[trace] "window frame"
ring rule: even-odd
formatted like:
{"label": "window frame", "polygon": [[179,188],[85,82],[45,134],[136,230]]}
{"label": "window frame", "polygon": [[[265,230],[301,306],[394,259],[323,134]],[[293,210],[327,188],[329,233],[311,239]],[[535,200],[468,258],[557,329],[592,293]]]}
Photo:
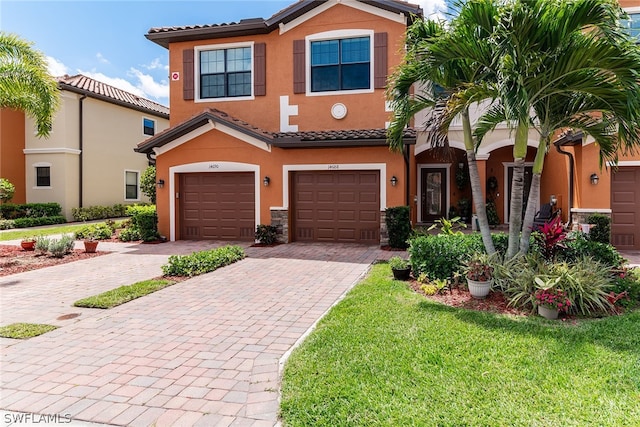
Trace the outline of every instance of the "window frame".
{"label": "window frame", "polygon": [[[156,133],[157,121],[154,119],[147,117],[143,117],[142,120],[143,136],[147,137],[151,137],[155,135]],[[147,121],[147,120],[153,123],[153,127],[151,128],[152,132],[153,133],[149,134],[145,132],[147,127],[146,125],[145,127],[145,121]]]}
{"label": "window frame", "polygon": [[[52,189],[51,172],[52,164],[44,162],[33,163],[34,177],[34,184],[33,189]],[[48,177],[49,185],[38,185],[38,168],[48,168],[49,172]]]}
{"label": "window frame", "polygon": [[[640,6],[636,6],[634,7],[630,7],[622,9],[631,17],[631,15],[638,15],[640,18]],[[623,21],[625,25],[625,30],[628,31],[628,34],[631,35],[631,28],[626,28],[626,23],[631,21],[631,19],[625,19]],[[636,42],[636,44],[640,44],[640,30],[638,30],[638,34],[634,38],[632,35],[632,39],[635,38]]]}
{"label": "window frame", "polygon": [[[305,74],[306,96],[322,96],[373,93],[375,90],[374,78],[375,79],[374,71],[375,67],[374,40],[374,30],[356,29],[350,30],[336,30],[313,34],[305,37]],[[357,38],[369,37],[369,88],[344,90],[326,91],[312,91],[312,81],[311,77],[312,73],[311,48],[312,42],[349,39]]]}
{"label": "window frame", "polygon": [[[124,172],[124,200],[127,201],[140,201],[140,171],[136,170],[125,169]],[[134,198],[128,198],[127,193],[127,189],[129,186],[129,184],[127,184],[127,174],[129,174],[130,173],[135,173],[136,175],[136,197]]]}
{"label": "window frame", "polygon": [[[255,90],[254,86],[255,78],[255,55],[254,48],[255,42],[250,42],[228,43],[222,44],[198,46],[194,47],[194,102],[214,102],[243,101],[255,99]],[[250,73],[251,77],[250,82],[250,95],[206,98],[201,97],[201,65],[200,60],[201,56],[201,52],[233,49],[236,48],[250,48],[250,62],[251,60]]]}

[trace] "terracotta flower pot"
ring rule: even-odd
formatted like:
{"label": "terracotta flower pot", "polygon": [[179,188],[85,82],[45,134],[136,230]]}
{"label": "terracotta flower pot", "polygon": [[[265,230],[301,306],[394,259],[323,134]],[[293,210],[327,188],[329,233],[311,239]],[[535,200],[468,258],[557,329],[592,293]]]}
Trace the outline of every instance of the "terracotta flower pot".
{"label": "terracotta flower pot", "polygon": [[26,251],[33,251],[35,248],[35,241],[22,241],[21,243],[21,247]]}
{"label": "terracotta flower pot", "polygon": [[85,252],[88,253],[95,253],[99,242],[96,240],[85,240],[84,242]]}

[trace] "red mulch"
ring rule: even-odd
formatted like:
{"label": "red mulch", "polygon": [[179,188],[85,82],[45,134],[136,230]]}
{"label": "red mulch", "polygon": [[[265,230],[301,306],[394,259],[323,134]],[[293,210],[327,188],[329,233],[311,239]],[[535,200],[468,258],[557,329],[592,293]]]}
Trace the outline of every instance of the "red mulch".
{"label": "red mulch", "polygon": [[110,253],[106,251],[98,251],[95,253],[87,253],[82,250],[77,249],[61,258],[53,257],[41,254],[35,251],[25,251],[20,246],[10,245],[0,245],[0,277],[18,273],[81,260],[103,255]]}
{"label": "red mulch", "polygon": [[416,292],[431,300],[436,301],[449,306],[481,311],[487,311],[496,313],[517,315],[524,316],[532,314],[528,311],[508,306],[508,302],[500,292],[491,291],[485,299],[477,299],[472,297],[468,290],[461,287],[454,287],[450,290],[444,290],[440,293],[432,295],[426,295],[421,288],[422,284],[413,279],[409,282],[412,289]]}

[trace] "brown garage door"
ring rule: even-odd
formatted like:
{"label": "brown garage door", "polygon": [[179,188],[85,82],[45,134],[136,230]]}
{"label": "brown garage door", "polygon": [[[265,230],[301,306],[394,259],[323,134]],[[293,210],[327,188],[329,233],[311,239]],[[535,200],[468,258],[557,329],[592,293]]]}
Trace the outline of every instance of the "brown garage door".
{"label": "brown garage door", "polygon": [[255,184],[253,172],[216,172],[214,173],[189,173],[180,175],[181,239],[253,240],[255,231]]}
{"label": "brown garage door", "polygon": [[352,242],[365,243],[379,243],[380,217],[380,184],[379,171],[306,171],[293,173],[292,198],[294,216],[293,223],[295,240],[302,241]]}
{"label": "brown garage door", "polygon": [[619,249],[640,249],[640,167],[621,167],[616,171],[612,172],[611,189],[612,226],[611,231],[612,244]]}

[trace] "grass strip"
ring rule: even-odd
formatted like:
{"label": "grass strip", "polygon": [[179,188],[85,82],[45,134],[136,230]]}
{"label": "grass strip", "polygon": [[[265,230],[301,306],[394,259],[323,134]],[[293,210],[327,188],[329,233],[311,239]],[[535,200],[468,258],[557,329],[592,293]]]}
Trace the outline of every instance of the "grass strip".
{"label": "grass strip", "polygon": [[57,329],[57,326],[43,324],[21,323],[14,323],[0,328],[0,337],[19,339],[24,339],[38,336],[50,331]]}
{"label": "grass strip", "polygon": [[161,279],[153,279],[135,283],[131,285],[127,285],[107,291],[103,293],[76,301],[73,305],[77,307],[94,308],[108,309],[157,291],[172,285],[176,283],[176,281]]}
{"label": "grass strip", "polygon": [[355,287],[319,324],[302,345],[293,352],[284,369],[280,413],[286,426],[407,426],[632,426],[640,423],[640,312],[572,323],[550,322],[539,317],[512,316],[453,308],[426,299],[410,290],[406,283],[393,280],[388,264],[374,265],[366,279]]}
{"label": "grass strip", "polygon": [[[49,227],[45,228],[23,229],[12,231],[5,231],[0,234],[0,241],[16,240],[36,236],[43,236],[59,234],[73,234],[83,228],[87,227],[86,222],[81,224],[67,225]],[[116,221],[116,227],[121,226],[121,221]]]}

